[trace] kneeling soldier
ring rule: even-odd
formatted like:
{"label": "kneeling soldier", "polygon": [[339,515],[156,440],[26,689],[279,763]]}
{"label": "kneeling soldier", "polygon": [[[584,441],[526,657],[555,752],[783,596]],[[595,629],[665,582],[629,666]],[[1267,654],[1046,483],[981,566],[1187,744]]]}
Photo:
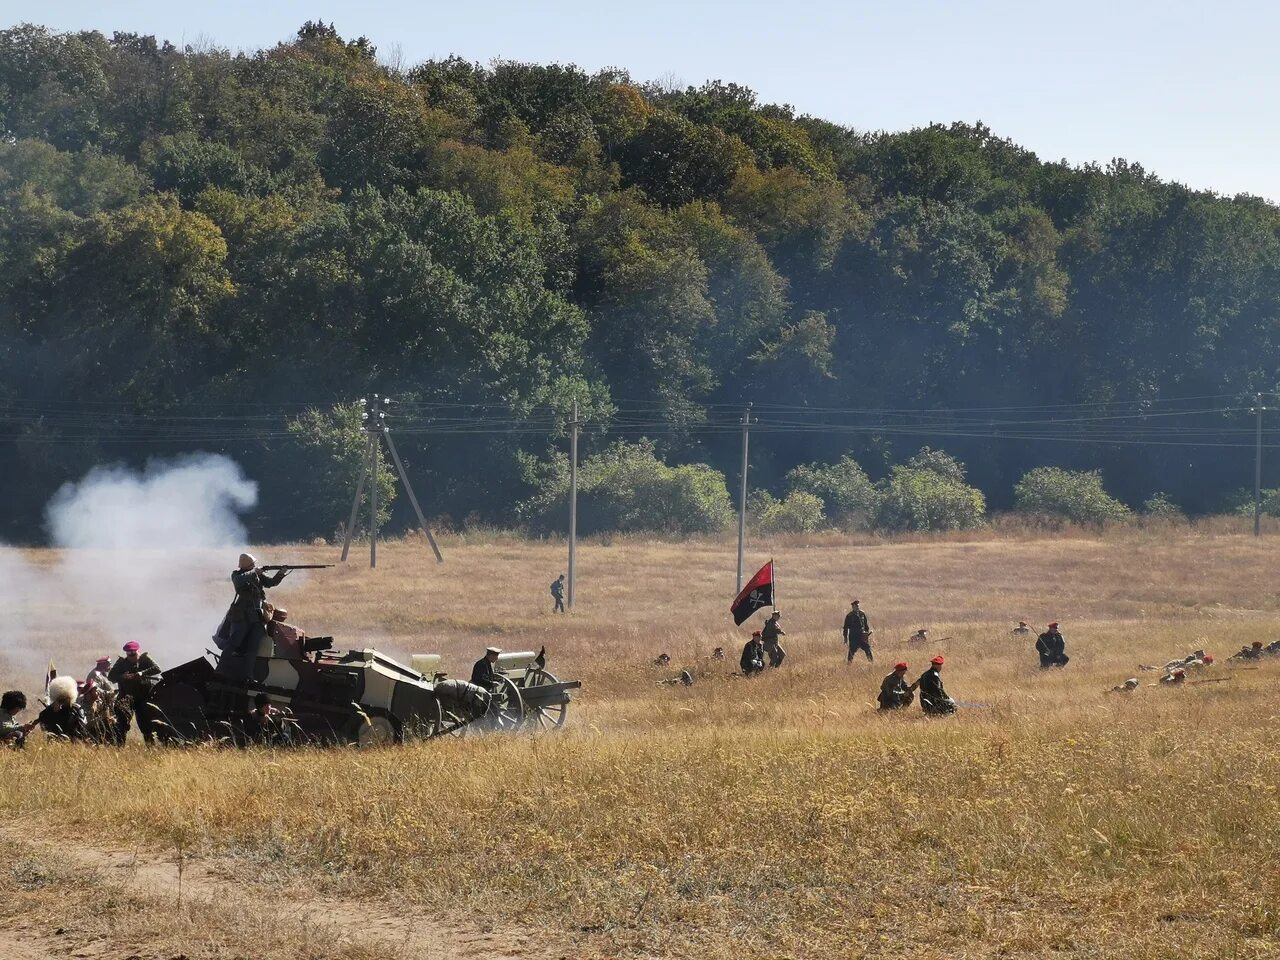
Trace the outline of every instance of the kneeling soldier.
{"label": "kneeling soldier", "polygon": [[914,700],[914,686],[906,683],[905,675],[909,665],[905,662],[897,662],[894,667],[893,671],[883,679],[878,697],[879,709],[884,710],[897,710],[910,705]]}

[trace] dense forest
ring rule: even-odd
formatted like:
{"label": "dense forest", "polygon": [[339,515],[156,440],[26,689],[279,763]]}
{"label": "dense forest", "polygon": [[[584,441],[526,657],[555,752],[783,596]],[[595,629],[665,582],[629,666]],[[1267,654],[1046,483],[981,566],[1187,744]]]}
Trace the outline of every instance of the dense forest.
{"label": "dense forest", "polygon": [[0,534],[39,537],[42,506],[59,484],[95,464],[218,450],[236,456],[263,488],[258,536],[328,535],[344,516],[362,443],[357,401],[375,391],[398,399],[389,416],[429,514],[461,522],[556,526],[569,409],[579,402],[600,525],[641,525],[667,502],[605,502],[636,470],[709,501],[706,524],[724,522],[723,476],[736,485],[742,405],[753,402],[752,487],[762,517],[795,491],[821,499],[828,515],[858,512],[831,499],[878,482],[875,504],[892,526],[892,480],[906,502],[924,474],[959,485],[952,505],[966,515],[1012,506],[1027,472],[1044,465],[1101,472],[1109,492],[1136,508],[1149,498],[1195,512],[1219,509],[1253,478],[1253,394],[1274,392],[1280,367],[1280,209],[1258,198],[1189,191],[1119,159],[1104,167],[1045,162],[978,123],[869,134],[760,102],[749,88],[725,81],[681,90],[633,81],[623,69],[590,74],[571,66],[445,59],[408,67],[380,62],[372,44],[308,22],[292,41],[252,54],[176,46],[137,34],[57,33],[29,24],[0,32],[0,474],[6,478]]}

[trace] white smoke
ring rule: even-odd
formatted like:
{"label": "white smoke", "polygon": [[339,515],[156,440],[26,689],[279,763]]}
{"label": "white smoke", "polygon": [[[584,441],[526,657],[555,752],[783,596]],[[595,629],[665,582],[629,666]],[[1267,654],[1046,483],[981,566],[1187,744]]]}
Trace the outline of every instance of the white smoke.
{"label": "white smoke", "polygon": [[238,515],[256,504],[257,487],[234,461],[219,455],[199,454],[174,460],[151,462],[141,473],[121,467],[96,467],[77,483],[68,483],[55,494],[47,507],[46,521],[54,551],[27,551],[0,546],[0,652],[8,672],[18,671],[25,683],[42,674],[51,658],[60,672],[83,678],[99,655],[118,655],[124,642],[135,640],[165,668],[202,655],[228,604],[231,592],[228,576],[247,537]]}

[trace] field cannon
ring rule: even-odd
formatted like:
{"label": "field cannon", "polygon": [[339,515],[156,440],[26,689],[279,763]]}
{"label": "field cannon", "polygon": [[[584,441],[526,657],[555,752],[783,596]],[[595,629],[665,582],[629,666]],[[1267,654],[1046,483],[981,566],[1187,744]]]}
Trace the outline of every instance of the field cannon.
{"label": "field cannon", "polygon": [[[491,709],[484,719],[491,728],[509,730],[518,729],[527,723],[543,729],[558,729],[564,725],[571,700],[570,691],[581,687],[581,681],[562,681],[546,669],[546,651],[544,646],[540,651],[506,652],[498,655],[495,666],[501,674],[489,693],[492,701]],[[444,733],[460,733],[465,724],[458,724],[451,701],[456,697],[465,697],[467,693],[455,685],[477,690],[475,685],[445,679],[438,671],[442,658],[435,654],[418,654],[411,658],[411,665],[426,677],[437,677],[436,689],[441,693]]]}

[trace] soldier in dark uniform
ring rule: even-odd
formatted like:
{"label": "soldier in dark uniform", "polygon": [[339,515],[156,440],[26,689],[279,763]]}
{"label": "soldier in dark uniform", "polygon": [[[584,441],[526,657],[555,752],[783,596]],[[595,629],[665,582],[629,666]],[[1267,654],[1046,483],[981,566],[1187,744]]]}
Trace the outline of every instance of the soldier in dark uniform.
{"label": "soldier in dark uniform", "polygon": [[475,662],[470,681],[471,683],[491,692],[496,681],[500,679],[502,672],[495,666],[501,650],[495,647],[487,647],[484,656]]}
{"label": "soldier in dark uniform", "polygon": [[879,709],[884,710],[894,710],[903,708],[910,705],[914,700],[914,685],[910,685],[905,682],[905,675],[909,665],[905,662],[899,662],[894,665],[894,670],[883,679],[878,697]]}
{"label": "soldier in dark uniform", "polygon": [[1035,649],[1039,655],[1041,669],[1064,666],[1068,663],[1070,658],[1065,654],[1065,641],[1059,630],[1058,622],[1051,622],[1048,626],[1046,631],[1039,635],[1035,645]]}
{"label": "soldier in dark uniform", "polygon": [[244,746],[255,745],[278,746],[287,744],[288,740],[282,721],[283,712],[271,704],[270,696],[260,692],[255,698],[255,707],[244,720]]}
{"label": "soldier in dark uniform", "polygon": [[912,686],[919,690],[922,709],[925,714],[933,716],[953,714],[956,710],[955,702],[946,694],[941,677],[941,669],[945,661],[940,654],[931,659],[931,666]]}
{"label": "soldier in dark uniform", "polygon": [[764,670],[765,649],[761,639],[762,635],[761,631],[755,631],[744,646],[740,661],[740,667],[744,676],[751,676]]}
{"label": "soldier in dark uniform", "polygon": [[872,662],[873,656],[869,641],[872,630],[865,614],[860,608],[860,601],[855,599],[851,601],[851,610],[845,617],[843,631],[844,640],[847,646],[847,663],[852,661],[856,652],[860,649],[864,651],[868,660]]}
{"label": "soldier in dark uniform", "polygon": [[37,717],[38,724],[50,736],[73,741],[80,741],[86,739],[88,734],[88,723],[83,709],[76,700],[76,683],[70,676],[56,678],[49,685],[50,702]]}
{"label": "soldier in dark uniform", "polygon": [[258,568],[256,559],[248,553],[239,555],[238,569],[230,575],[236,595],[215,637],[221,649],[228,655],[254,655],[260,643],[267,635],[266,624],[268,619],[264,612],[265,590],[278,585],[289,572],[287,567],[267,576]]}
{"label": "soldier in dark uniform", "polygon": [[[153,743],[153,732],[149,706],[151,691],[161,671],[149,655],[140,651],[140,645],[135,641],[130,641],[123,646],[124,655],[116,660],[108,674],[109,680],[116,685],[120,697],[128,697],[132,705],[132,715],[147,744]],[[118,725],[118,742],[121,746],[125,742],[130,725],[130,714],[122,709],[117,711]]]}
{"label": "soldier in dark uniform", "polygon": [[550,592],[553,597],[554,602],[553,613],[558,612],[562,613],[566,612],[564,601],[564,593],[565,575],[561,574],[550,586]]}
{"label": "soldier in dark uniform", "polygon": [[779,642],[779,638],[786,634],[779,624],[780,610],[775,609],[771,616],[764,625],[761,635],[764,648],[768,655],[770,666],[775,668],[781,665],[786,656],[786,652]]}

